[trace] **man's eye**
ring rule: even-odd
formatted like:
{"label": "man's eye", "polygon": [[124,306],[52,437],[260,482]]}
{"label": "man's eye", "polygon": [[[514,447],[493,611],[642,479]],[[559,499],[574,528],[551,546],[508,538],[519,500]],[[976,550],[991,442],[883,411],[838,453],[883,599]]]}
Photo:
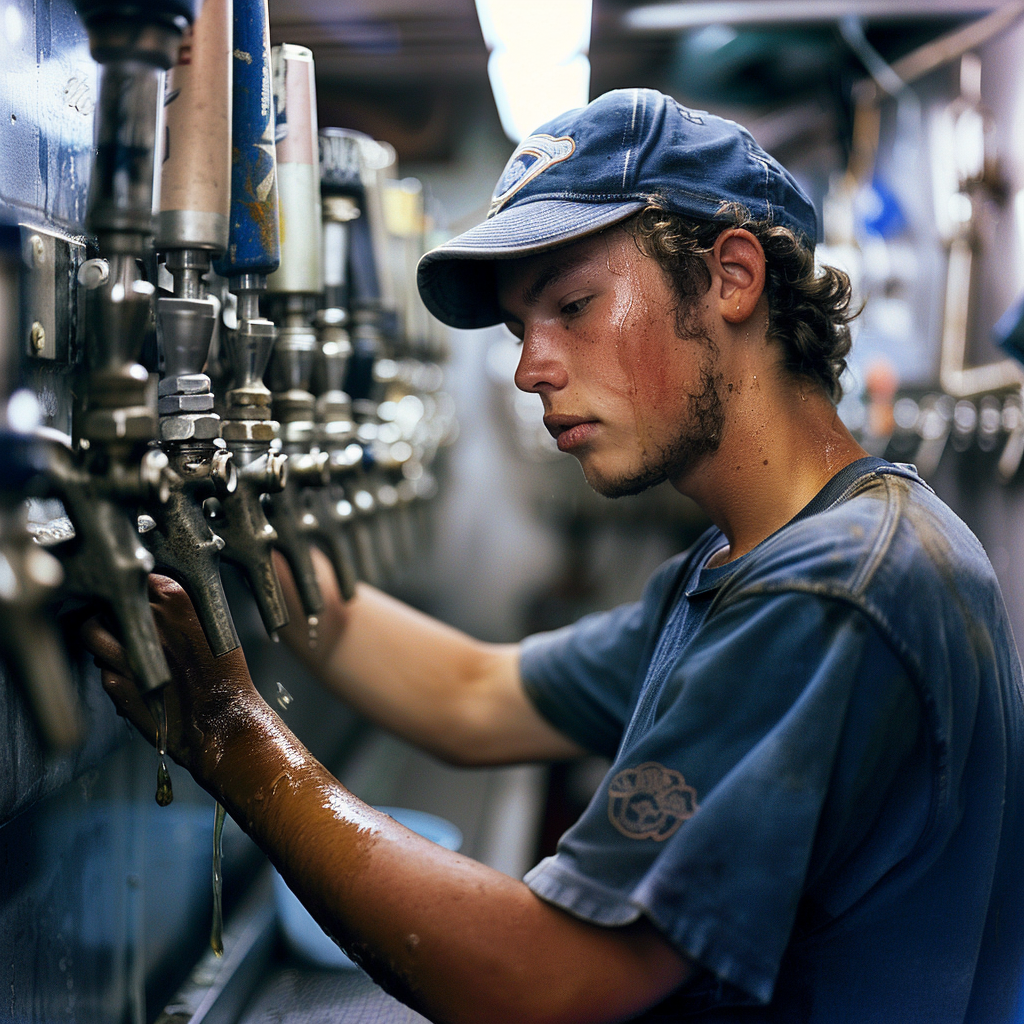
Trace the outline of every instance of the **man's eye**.
{"label": "man's eye", "polygon": [[570,302],[561,307],[561,311],[562,315],[570,317],[575,316],[582,312],[591,301],[591,297],[587,296]]}

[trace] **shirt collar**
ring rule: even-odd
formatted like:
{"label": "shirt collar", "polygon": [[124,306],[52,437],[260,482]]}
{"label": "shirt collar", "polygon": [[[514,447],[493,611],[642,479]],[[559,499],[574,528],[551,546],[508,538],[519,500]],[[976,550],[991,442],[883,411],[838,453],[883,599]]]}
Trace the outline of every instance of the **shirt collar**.
{"label": "shirt collar", "polygon": [[714,529],[704,543],[705,549],[697,560],[697,569],[685,591],[687,597],[698,596],[718,589],[736,574],[758,551],[762,545],[792,524],[824,511],[845,498],[852,485],[865,476],[882,472],[907,476],[920,480],[914,467],[903,464],[894,464],[875,456],[869,456],[854,461],[836,473],[806,505],[790,520],[753,549],[737,559],[720,566],[710,568],[706,565],[712,555],[724,546],[726,540],[720,530]]}

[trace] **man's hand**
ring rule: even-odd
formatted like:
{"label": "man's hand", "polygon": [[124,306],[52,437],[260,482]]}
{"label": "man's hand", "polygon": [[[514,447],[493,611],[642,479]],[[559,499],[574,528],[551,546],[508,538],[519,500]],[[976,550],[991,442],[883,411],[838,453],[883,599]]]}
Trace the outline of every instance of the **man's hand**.
{"label": "man's hand", "polygon": [[[214,658],[185,592],[169,578],[151,576],[151,604],[174,677],[165,689],[169,750],[260,845],[319,922],[385,986],[435,1020],[461,1023],[604,1022],[628,1018],[667,995],[690,975],[691,967],[646,920],[621,929],[597,928],[541,901],[522,883],[425,840],[355,798],[315,760],[260,697],[251,682],[241,650]],[[155,720],[130,676],[122,646],[96,618],[82,630],[103,671],[104,685],[117,706],[151,741],[155,738]]]}
{"label": "man's hand", "polygon": [[[232,727],[237,719],[269,711],[252,683],[241,647],[218,658],[212,653],[187,594],[175,581],[160,575],[149,576],[149,601],[174,679],[161,691],[167,708],[167,752],[207,787],[217,760],[221,732]],[[101,669],[103,686],[122,715],[132,722],[151,743],[156,743],[156,724],[149,705],[139,692],[126,659],[124,647],[96,616],[82,626],[82,639]]]}

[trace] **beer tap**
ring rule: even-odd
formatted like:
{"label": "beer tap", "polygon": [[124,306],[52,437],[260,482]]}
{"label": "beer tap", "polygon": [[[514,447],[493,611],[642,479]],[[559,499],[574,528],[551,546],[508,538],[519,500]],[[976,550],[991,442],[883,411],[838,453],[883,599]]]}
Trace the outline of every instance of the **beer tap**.
{"label": "beer tap", "polygon": [[30,391],[15,392],[18,365],[16,331],[20,237],[16,226],[0,226],[0,466],[0,650],[16,681],[21,687],[45,744],[53,750],[68,750],[80,743],[82,726],[81,710],[58,634],[46,610],[55,598],[63,576],[60,562],[35,542],[27,527],[25,497],[44,468],[38,441],[31,432],[39,413]]}
{"label": "beer tap", "polygon": [[227,498],[237,487],[232,457],[220,435],[220,418],[215,412],[210,379],[203,371],[218,313],[218,303],[208,295],[204,276],[210,269],[212,256],[227,249],[230,188],[232,6],[229,0],[205,0],[201,15],[183,43],[179,61],[169,74],[166,95],[166,145],[155,245],[174,281],[173,296],[158,297],[157,313],[163,362],[158,401],[160,445],[176,475],[169,502],[148,508],[154,526],[142,535],[159,566],[168,569],[188,591],[214,654],[219,656],[239,646],[219,571],[220,550],[225,544],[212,530],[201,508],[205,498]]}
{"label": "beer tap", "polygon": [[194,18],[194,0],[149,0],[145,5],[104,0],[79,0],[78,7],[86,26],[93,58],[103,66],[97,112],[97,148],[91,179],[85,227],[96,239],[100,258],[85,262],[78,273],[85,292],[86,326],[85,371],[78,383],[71,448],[52,441],[46,445],[46,474],[50,488],[62,499],[76,535],[57,549],[63,562],[69,592],[104,603],[116,622],[133,673],[147,696],[171,679],[148,604],[147,577],[154,560],[138,538],[136,515],[139,504],[167,501],[173,477],[165,453],[148,446],[156,435],[157,417],[147,371],[137,362],[150,321],[153,289],[138,269],[151,247],[155,150],[164,72],[176,62],[182,31]]}
{"label": "beer tap", "polygon": [[[359,545],[354,522],[357,512],[345,492],[345,482],[352,479],[362,466],[363,450],[356,440],[351,400],[344,388],[352,347],[348,329],[348,268],[350,223],[361,215],[355,197],[361,190],[359,144],[356,134],[329,127],[320,131],[319,142],[323,223],[323,304],[315,318],[318,346],[315,354],[311,389],[316,396],[315,416],[317,445],[329,455],[328,468],[331,480],[329,487],[317,493],[321,523],[327,523],[326,531],[340,549],[337,561],[347,572],[347,579],[338,578],[345,599],[354,593],[356,575],[353,557]],[[375,579],[375,564],[366,579]]]}
{"label": "beer tap", "polygon": [[[362,209],[364,199],[362,147],[369,139],[360,133],[338,128],[325,128],[320,131],[319,144],[324,225],[323,232],[324,305],[316,316],[319,346],[314,363],[313,389],[317,396],[317,429],[321,447],[329,452],[330,489],[323,497],[327,517],[336,527],[335,535],[349,540],[359,577],[375,585],[382,582],[371,526],[378,504],[365,482],[365,452],[358,440],[348,388],[352,382],[361,390],[372,387],[373,366],[381,348],[376,325],[380,306],[380,293],[367,220]],[[357,354],[348,329],[353,298],[359,303],[361,321],[369,324],[370,338],[360,337]]]}
{"label": "beer tap", "polygon": [[357,136],[361,187],[360,198],[361,217],[353,223],[350,260],[352,282],[351,305],[353,312],[353,350],[345,386],[351,398],[357,437],[366,452],[354,486],[353,501],[368,534],[372,531],[374,556],[379,575],[386,579],[395,577],[399,561],[391,514],[397,502],[396,492],[385,479],[382,464],[391,462],[386,443],[381,444],[379,406],[384,393],[381,377],[382,364],[390,368],[384,376],[393,377],[394,362],[388,357],[398,343],[402,330],[391,265],[385,201],[385,182],[392,176],[396,160],[393,148],[365,136]]}
{"label": "beer tap", "polygon": [[321,210],[313,56],[307,48],[285,44],[273,49],[278,176],[282,210],[281,267],[267,279],[268,298],[278,324],[278,338],[268,373],[281,449],[288,457],[289,475],[284,488],[266,501],[268,517],[277,534],[277,546],[289,564],[303,609],[312,627],[325,605],[315,575],[310,545],[323,534],[315,509],[304,492],[311,487],[322,488],[329,483],[327,468],[328,454],[314,449],[314,396],[308,391],[317,339],[309,318],[321,288]]}
{"label": "beer tap", "polygon": [[224,396],[220,433],[232,455],[237,479],[236,490],[206,505],[212,511],[214,530],[226,543],[221,556],[239,566],[248,581],[265,626],[272,637],[289,622],[285,602],[271,556],[278,535],[268,521],[262,503],[262,495],[282,491],[287,477],[287,456],[270,450],[276,431],[270,410],[271,395],[262,380],[277,334],[273,323],[259,314],[259,298],[266,288],[266,279],[280,264],[279,218],[267,0],[235,0],[233,22],[232,101],[232,161],[228,249],[214,266],[237,299],[237,325],[223,338],[232,375],[231,386]]}
{"label": "beer tap", "polygon": [[311,389],[316,396],[315,413],[315,436],[318,447],[327,454],[328,485],[313,492],[321,531],[317,538],[331,559],[343,598],[348,601],[355,593],[356,573],[352,550],[354,509],[339,481],[351,476],[353,469],[362,463],[363,451],[356,441],[350,399],[343,389],[346,367],[352,350],[345,324],[347,315],[343,307],[329,305],[317,312],[316,320],[318,347],[315,353]]}

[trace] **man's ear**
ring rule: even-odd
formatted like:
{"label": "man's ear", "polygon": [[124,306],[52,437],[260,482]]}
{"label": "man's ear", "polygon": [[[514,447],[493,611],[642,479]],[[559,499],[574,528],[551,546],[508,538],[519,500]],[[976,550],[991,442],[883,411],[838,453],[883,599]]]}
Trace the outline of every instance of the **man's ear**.
{"label": "man's ear", "polygon": [[753,312],[764,289],[765,281],[765,257],[760,241],[749,231],[742,228],[729,228],[719,235],[709,256],[713,275],[717,280],[717,293],[711,297],[717,302],[720,314],[728,323],[739,324],[746,320]]}

